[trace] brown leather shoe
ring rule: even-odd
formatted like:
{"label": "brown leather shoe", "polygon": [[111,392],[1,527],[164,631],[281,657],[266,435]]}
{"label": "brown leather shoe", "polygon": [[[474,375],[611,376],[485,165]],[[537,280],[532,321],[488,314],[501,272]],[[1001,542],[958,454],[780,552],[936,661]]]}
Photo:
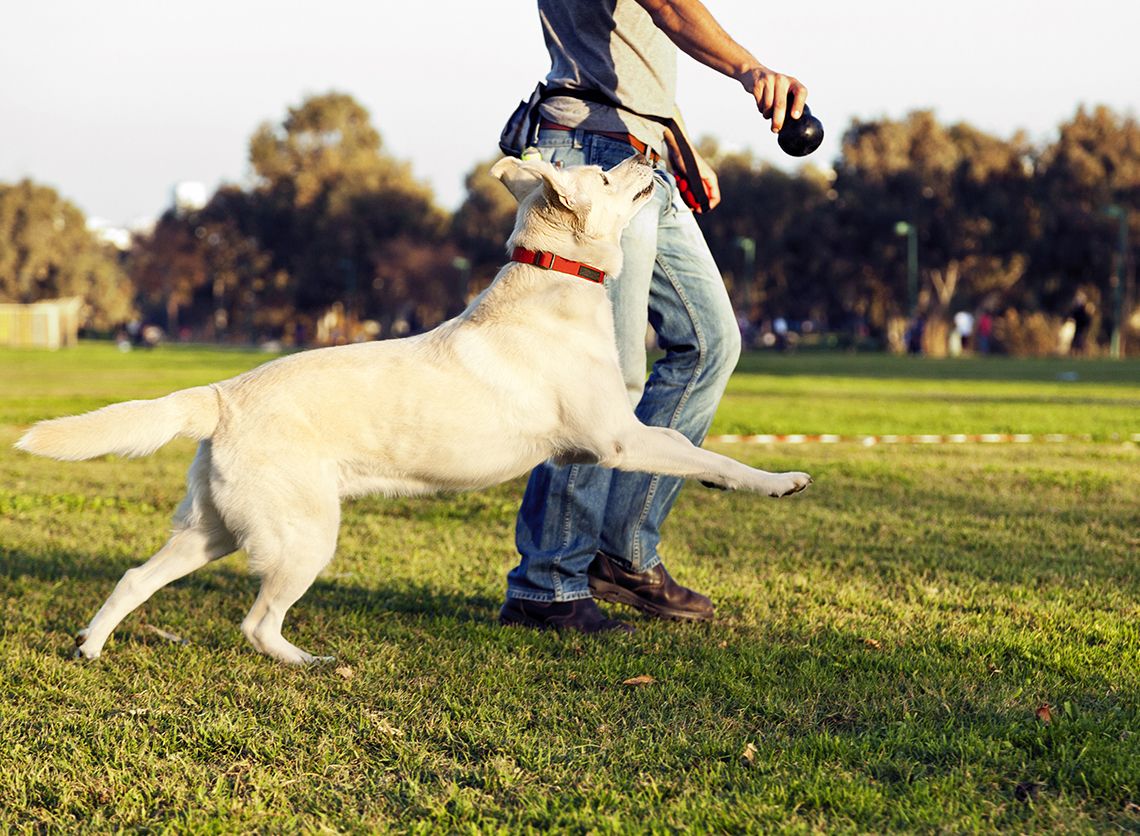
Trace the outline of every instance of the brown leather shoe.
{"label": "brown leather shoe", "polygon": [[599,551],[588,570],[590,588],[595,597],[609,602],[626,604],[650,615],[674,620],[697,621],[710,621],[715,613],[711,599],[675,582],[661,563],[647,572],[638,574],[624,567],[620,561]]}
{"label": "brown leather shoe", "polygon": [[499,623],[505,626],[520,626],[543,630],[570,630],[587,634],[610,632],[634,633],[634,627],[622,621],[605,617],[592,598],[581,599],[568,602],[541,602],[512,598],[508,598],[500,610]]}

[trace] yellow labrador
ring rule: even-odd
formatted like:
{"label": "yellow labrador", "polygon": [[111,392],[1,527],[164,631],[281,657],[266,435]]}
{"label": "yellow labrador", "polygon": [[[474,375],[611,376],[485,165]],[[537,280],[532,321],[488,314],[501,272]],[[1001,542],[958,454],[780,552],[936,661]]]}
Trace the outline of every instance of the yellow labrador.
{"label": "yellow labrador", "polygon": [[806,473],[767,473],[699,448],[675,431],[645,426],[635,418],[619,368],[610,307],[602,280],[621,271],[620,233],[653,192],[655,175],[643,157],[633,157],[606,173],[594,165],[557,169],[545,162],[503,159],[491,169],[521,201],[508,249],[513,258],[462,315],[415,337],[308,351],[280,358],[232,379],[155,399],[114,404],[87,414],[40,422],[17,442],[19,449],[67,461],[106,455],[145,456],[177,436],[200,440],[170,540],[144,564],[128,571],[79,638],[78,656],[96,659],[117,623],[163,586],[239,548],[245,548],[262,586],[241,628],[255,648],[286,663],[310,663],[317,658],[288,642],[280,633],[285,615],[334,555],[342,497],[378,492],[393,495],[482,488],[516,477],[548,458],[692,478],[720,488],[749,490],[775,497],[800,491],[812,481]]}

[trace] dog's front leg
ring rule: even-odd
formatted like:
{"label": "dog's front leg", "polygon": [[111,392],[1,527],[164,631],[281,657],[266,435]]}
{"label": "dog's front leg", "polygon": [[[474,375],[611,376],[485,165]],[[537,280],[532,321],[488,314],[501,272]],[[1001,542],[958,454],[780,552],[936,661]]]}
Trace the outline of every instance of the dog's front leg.
{"label": "dog's front leg", "polygon": [[742,489],[779,497],[798,492],[807,487],[812,481],[808,474],[799,472],[773,473],[753,468],[722,455],[696,447],[684,436],[675,430],[638,424],[620,434],[609,455],[602,457],[600,464],[616,469],[670,475],[699,480],[713,487],[735,490]]}

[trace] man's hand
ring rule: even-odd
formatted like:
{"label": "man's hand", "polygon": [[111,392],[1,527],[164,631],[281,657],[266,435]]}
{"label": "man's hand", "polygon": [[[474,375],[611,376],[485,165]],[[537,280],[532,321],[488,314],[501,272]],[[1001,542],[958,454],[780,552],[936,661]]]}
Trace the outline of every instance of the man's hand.
{"label": "man's hand", "polygon": [[[710,211],[715,208],[721,201],[718,176],[712,166],[693,148],[694,156],[697,162],[701,182],[704,187],[707,197]],[[700,213],[699,209],[695,211]]]}
{"label": "man's hand", "polygon": [[[794,77],[773,71],[761,65],[748,68],[738,75],[738,79],[744,88],[754,96],[758,109],[764,117],[771,120],[772,132],[778,132],[783,127],[786,116],[796,120],[801,117],[808,93],[807,88]],[[793,96],[790,110],[788,106],[789,92]]]}

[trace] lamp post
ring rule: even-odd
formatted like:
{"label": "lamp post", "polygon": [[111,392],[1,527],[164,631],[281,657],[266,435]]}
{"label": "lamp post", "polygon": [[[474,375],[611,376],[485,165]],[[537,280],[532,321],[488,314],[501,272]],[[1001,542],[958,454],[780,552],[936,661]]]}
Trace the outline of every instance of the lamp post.
{"label": "lamp post", "polygon": [[735,245],[741,250],[743,259],[743,272],[742,279],[747,282],[751,281],[753,275],[755,262],[756,246],[754,239],[744,236],[739,236],[735,238]]}
{"label": "lamp post", "polygon": [[1114,359],[1121,359],[1123,352],[1122,340],[1123,328],[1123,295],[1125,283],[1129,212],[1126,208],[1113,203],[1104,210],[1107,217],[1119,219],[1116,269],[1110,279],[1110,285],[1113,291],[1113,328],[1110,345],[1110,356]]}
{"label": "lamp post", "polygon": [[895,226],[895,234],[900,237],[906,236],[907,240],[907,278],[909,315],[913,318],[916,312],[917,303],[918,267],[917,244],[917,229],[914,224],[906,221],[898,221]]}
{"label": "lamp post", "polygon": [[743,236],[737,236],[734,242],[741,251],[742,255],[742,261],[741,288],[739,298],[740,302],[745,305],[746,312],[753,300],[751,289],[754,277],[756,249],[756,244],[754,238]]}
{"label": "lamp post", "polygon": [[471,267],[472,265],[470,260],[463,256],[455,256],[452,261],[452,265],[458,274],[457,299],[456,301],[459,312],[466,306],[470,280]]}

